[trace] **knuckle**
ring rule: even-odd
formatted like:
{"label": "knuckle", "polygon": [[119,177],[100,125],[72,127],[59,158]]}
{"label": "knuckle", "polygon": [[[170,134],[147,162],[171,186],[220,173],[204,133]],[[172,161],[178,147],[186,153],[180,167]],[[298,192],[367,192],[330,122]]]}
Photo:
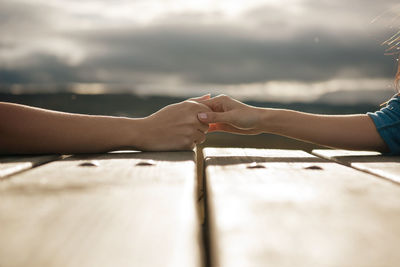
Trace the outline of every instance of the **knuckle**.
{"label": "knuckle", "polygon": [[203,106],[199,103],[190,101],[185,101],[185,103],[184,108],[186,112],[192,112],[199,111],[199,107]]}
{"label": "knuckle", "polygon": [[217,97],[222,100],[226,100],[229,99],[229,96],[225,95],[226,94],[222,94]]}
{"label": "knuckle", "polygon": [[182,107],[188,109],[186,108],[190,108],[192,106],[192,102],[189,101],[185,101],[182,103]]}
{"label": "knuckle", "polygon": [[191,128],[192,126],[192,130],[196,130],[194,129],[193,128],[198,128],[201,124],[201,123],[198,119],[198,118],[193,116],[190,122]]}

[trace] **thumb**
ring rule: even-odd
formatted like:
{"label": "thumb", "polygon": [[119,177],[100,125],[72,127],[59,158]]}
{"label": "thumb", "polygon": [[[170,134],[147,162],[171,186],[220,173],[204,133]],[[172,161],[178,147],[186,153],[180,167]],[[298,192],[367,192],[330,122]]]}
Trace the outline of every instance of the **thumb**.
{"label": "thumb", "polygon": [[208,123],[218,123],[216,122],[225,123],[229,123],[230,121],[230,116],[229,112],[207,112],[203,113],[198,113],[198,118],[201,122]]}

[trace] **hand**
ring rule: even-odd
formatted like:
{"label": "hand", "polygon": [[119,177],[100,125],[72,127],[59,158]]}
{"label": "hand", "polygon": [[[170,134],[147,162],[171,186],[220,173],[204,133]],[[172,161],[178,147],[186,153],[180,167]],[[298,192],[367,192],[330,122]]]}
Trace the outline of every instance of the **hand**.
{"label": "hand", "polygon": [[144,150],[160,151],[163,150],[184,150],[193,149],[196,144],[202,144],[205,140],[205,135],[208,130],[208,124],[200,122],[197,117],[198,112],[199,113],[212,111],[205,105],[198,102],[203,101],[210,98],[209,94],[202,97],[189,99],[180,103],[170,105],[163,108],[157,112],[144,119],[145,123],[144,140],[140,148]]}
{"label": "hand", "polygon": [[221,131],[242,134],[258,134],[262,132],[259,126],[261,119],[260,112],[258,108],[244,104],[225,95],[221,95],[210,99],[202,100],[198,102],[209,107],[213,111],[200,113],[198,115],[199,120],[204,123],[209,123],[209,128],[208,132]]}

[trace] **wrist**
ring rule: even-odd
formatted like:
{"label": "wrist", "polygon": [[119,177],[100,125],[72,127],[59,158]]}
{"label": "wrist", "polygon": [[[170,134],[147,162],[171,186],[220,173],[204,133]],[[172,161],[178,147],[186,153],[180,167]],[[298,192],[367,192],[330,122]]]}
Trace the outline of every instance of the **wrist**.
{"label": "wrist", "polygon": [[259,128],[261,132],[270,133],[278,133],[280,128],[282,127],[282,119],[283,121],[282,114],[282,110],[278,109],[266,108],[260,108],[259,113],[261,114],[259,115],[260,121]]}
{"label": "wrist", "polygon": [[121,122],[120,126],[117,130],[121,133],[117,142],[119,142],[119,146],[123,149],[134,149],[141,150],[145,147],[146,141],[149,137],[148,136],[146,124],[147,118],[120,118]]}

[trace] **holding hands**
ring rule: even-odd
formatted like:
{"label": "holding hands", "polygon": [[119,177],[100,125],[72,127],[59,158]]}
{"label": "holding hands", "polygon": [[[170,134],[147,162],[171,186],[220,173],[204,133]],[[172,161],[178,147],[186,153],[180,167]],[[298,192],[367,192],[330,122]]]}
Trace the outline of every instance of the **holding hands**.
{"label": "holding hands", "polygon": [[306,113],[290,110],[253,107],[223,95],[212,98],[207,95],[167,106],[145,118],[129,118],[66,113],[30,107],[22,105],[0,102],[0,153],[62,153],[66,154],[103,152],[122,149],[137,149],[145,151],[185,150],[194,148],[196,144],[201,144],[205,139],[205,133],[210,132],[221,131],[239,134],[248,134],[273,133],[327,146],[348,149],[388,151],[388,147],[378,133],[374,124],[370,117],[366,114],[344,115],[323,115]]}
{"label": "holding hands", "polygon": [[205,134],[207,133],[209,127],[207,123],[200,122],[197,118],[197,113],[208,112],[212,111],[207,106],[201,103],[211,97],[207,95],[199,98],[194,98],[178,103],[167,106],[147,117],[143,119],[145,134],[144,132],[143,141],[139,148],[143,150],[180,150],[193,149],[196,144],[200,144],[204,142],[206,138]]}
{"label": "holding hands", "polygon": [[209,123],[209,132],[222,131],[240,134],[257,134],[262,133],[262,131],[260,123],[262,120],[260,112],[261,109],[247,105],[231,98],[231,97],[225,95],[221,95],[210,99],[202,100],[198,102],[210,108],[211,112],[198,113],[198,119],[202,122]]}

